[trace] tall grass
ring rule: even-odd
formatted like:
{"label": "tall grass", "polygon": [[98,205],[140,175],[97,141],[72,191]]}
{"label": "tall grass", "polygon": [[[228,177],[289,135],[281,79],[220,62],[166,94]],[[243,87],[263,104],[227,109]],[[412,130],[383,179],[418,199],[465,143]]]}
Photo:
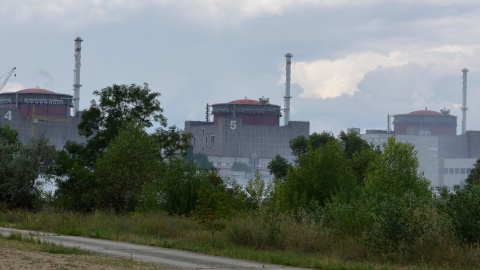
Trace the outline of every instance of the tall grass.
{"label": "tall grass", "polygon": [[[98,212],[87,214],[47,211],[32,213],[25,211],[12,211],[1,214],[5,224],[12,224],[15,228],[76,235],[107,239],[156,246],[189,250],[211,254],[288,265],[312,268],[334,269],[474,269],[480,265],[480,249],[478,245],[463,246],[448,236],[442,236],[432,229],[409,243],[409,253],[377,254],[371,252],[358,237],[341,233],[304,213],[289,214],[260,211],[237,214],[227,224],[227,229],[217,235],[216,247],[212,247],[209,233],[192,219],[187,217],[170,216],[163,212],[119,215],[109,212]],[[396,256],[392,261],[389,256]]]}

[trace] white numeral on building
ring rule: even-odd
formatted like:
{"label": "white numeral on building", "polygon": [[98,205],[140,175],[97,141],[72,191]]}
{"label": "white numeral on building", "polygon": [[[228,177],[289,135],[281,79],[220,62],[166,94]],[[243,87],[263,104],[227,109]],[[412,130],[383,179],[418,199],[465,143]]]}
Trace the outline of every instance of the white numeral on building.
{"label": "white numeral on building", "polygon": [[8,111],[4,117],[5,118],[9,120],[10,122],[12,118],[11,114],[11,111]]}
{"label": "white numeral on building", "polygon": [[231,120],[230,125],[230,129],[234,130],[235,128],[236,130],[236,120]]}

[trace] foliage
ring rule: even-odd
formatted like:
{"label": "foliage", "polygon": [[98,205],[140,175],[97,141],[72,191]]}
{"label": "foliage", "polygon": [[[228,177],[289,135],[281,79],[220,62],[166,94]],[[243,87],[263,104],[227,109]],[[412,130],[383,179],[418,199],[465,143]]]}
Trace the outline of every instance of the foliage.
{"label": "foliage", "polygon": [[[50,172],[55,178],[58,188],[55,194],[56,201],[60,207],[79,211],[92,211],[98,208],[106,208],[118,211],[134,211],[142,198],[142,207],[150,208],[160,204],[153,199],[159,196],[160,190],[147,191],[145,186],[158,188],[164,176],[168,179],[174,175],[170,170],[164,169],[171,165],[175,167],[177,156],[184,157],[190,146],[191,135],[183,133],[174,126],[166,129],[166,120],[162,114],[163,110],[158,99],[160,94],[151,91],[146,83],[142,86],[132,85],[115,85],[93,92],[99,98],[98,102],[92,99],[90,108],[82,114],[82,120],[79,126],[79,133],[88,137],[86,145],[68,142],[61,153],[54,167]],[[146,128],[153,126],[155,122],[161,125],[153,134],[147,134]]]}
{"label": "foliage", "polygon": [[370,164],[366,174],[366,186],[369,191],[381,197],[390,196],[401,197],[408,192],[413,192],[414,196],[425,197],[431,197],[432,193],[429,187],[429,182],[422,174],[418,174],[417,170],[419,165],[416,156],[416,151],[413,145],[397,142],[394,136],[388,138],[388,140],[383,146],[383,153],[377,156]]}
{"label": "foliage", "polygon": [[[47,181],[46,174],[48,167],[52,165],[56,154],[55,147],[49,144],[48,140],[43,134],[37,139],[33,138],[25,145],[20,144],[16,138],[16,132],[10,130],[1,134],[3,135],[8,132],[7,137],[0,145],[0,164],[2,164],[0,171],[0,200],[18,207],[32,208],[36,199],[38,198],[40,189],[44,182]],[[3,129],[4,131],[9,129]]]}
{"label": "foliage", "polygon": [[18,131],[14,129],[7,125],[6,126],[2,126],[0,123],[0,144],[7,145],[11,145],[19,143],[18,132]]}
{"label": "foliage", "polygon": [[[70,232],[74,234],[126,242],[194,251],[220,256],[225,256],[307,268],[336,269],[477,269],[480,262],[480,255],[477,245],[462,245],[448,239],[448,232],[444,235],[439,235],[437,230],[431,230],[419,237],[406,249],[388,254],[370,252],[361,241],[363,237],[355,237],[340,234],[320,221],[314,222],[309,215],[300,213],[293,215],[289,212],[274,212],[262,210],[236,214],[232,220],[224,222],[227,226],[223,234],[215,234],[216,246],[212,249],[211,234],[191,218],[183,216],[171,216],[161,211],[142,213],[128,213],[120,214],[99,211],[88,214],[49,211],[32,212],[13,210],[0,213],[0,220],[17,228],[33,231],[46,231],[66,234]],[[444,226],[440,219],[429,219],[436,216],[429,211],[426,215],[426,223]]]}
{"label": "foliage", "polygon": [[435,241],[442,238],[448,238],[452,232],[449,221],[445,215],[438,214],[431,199],[419,197],[412,192],[408,192],[400,196],[390,196],[381,201],[374,204],[371,212],[370,219],[367,224],[363,237],[363,241],[370,250],[375,253],[390,254],[397,251],[401,254],[407,254],[415,243],[419,241]]}
{"label": "foliage", "polygon": [[55,202],[58,207],[69,210],[84,212],[90,212],[94,210],[96,203],[95,203],[98,188],[98,184],[92,170],[87,165],[87,160],[83,159],[86,150],[83,144],[79,144],[68,140],[63,150],[59,151],[54,165],[50,171],[50,175],[54,177],[57,188],[54,195]]}
{"label": "foliage", "polygon": [[163,168],[158,177],[152,182],[146,184],[143,188],[141,199],[141,206],[143,210],[163,210],[170,214],[183,215],[188,215],[195,207],[197,199],[197,195],[196,190],[209,186],[210,172],[204,169],[199,169],[191,162],[185,163],[182,157],[177,157],[171,159]]}
{"label": "foliage", "polygon": [[479,158],[474,165],[470,173],[465,181],[467,185],[479,185],[480,187],[480,158]]}
{"label": "foliage", "polygon": [[187,155],[187,151],[191,148],[190,142],[193,134],[183,132],[179,130],[174,126],[172,126],[165,130],[158,127],[153,135],[158,145],[158,148],[161,149],[160,154],[163,161],[169,160],[177,155],[185,157]]}
{"label": "foliage", "polygon": [[266,185],[259,172],[257,171],[255,174],[255,178],[251,179],[249,179],[246,186],[245,185],[245,190],[248,196],[249,201],[253,208],[256,209],[260,207],[263,200],[269,193],[269,191],[266,186]]}
{"label": "foliage", "polygon": [[292,167],[286,159],[279,155],[276,155],[275,158],[270,161],[267,167],[271,174],[277,179],[282,182],[285,181],[289,168],[293,168]]}
{"label": "foliage", "polygon": [[340,143],[336,140],[332,140],[316,150],[309,148],[305,156],[301,157],[298,164],[296,164],[292,170],[290,170],[285,182],[280,184],[281,192],[281,196],[280,200],[287,209],[304,208],[311,208],[317,205],[323,206],[328,200],[337,195],[343,194],[347,197],[353,196],[351,193],[354,188],[355,182],[351,169],[347,166],[347,158],[343,151]]}
{"label": "foliage", "polygon": [[212,245],[215,246],[215,231],[223,231],[226,227],[225,220],[229,220],[229,213],[227,205],[227,198],[226,194],[217,188],[211,188],[209,189],[202,189],[197,191],[198,195],[197,203],[194,211],[193,212],[195,219],[207,229],[210,231],[212,238]]}
{"label": "foliage", "polygon": [[348,159],[349,166],[352,170],[356,178],[357,184],[361,185],[365,185],[365,178],[367,169],[371,161],[373,161],[377,155],[381,153],[379,149],[375,149],[364,140],[355,132],[345,133],[342,130],[339,135],[339,140],[343,147],[345,153]]}
{"label": "foliage", "polygon": [[335,137],[332,133],[323,131],[325,132],[320,133],[322,134],[314,133],[308,136],[308,138],[302,135],[292,139],[289,142],[292,153],[297,159],[297,161],[300,161],[302,157],[306,156],[309,150],[314,151],[327,143],[332,141],[336,141]]}
{"label": "foliage", "polygon": [[234,171],[250,172],[251,170],[250,166],[242,162],[239,162],[235,161],[232,165],[231,169],[229,170]]}
{"label": "foliage", "polygon": [[346,133],[342,131],[341,131],[339,135],[339,139],[343,147],[344,151],[348,158],[352,158],[353,157],[355,153],[359,153],[365,150],[368,150],[372,148],[368,143],[364,140],[355,132]]}
{"label": "foliage", "polygon": [[480,243],[480,186],[476,184],[470,184],[465,186],[462,190],[459,186],[455,186],[453,192],[449,193],[445,186],[439,191],[439,212],[448,214],[451,217],[455,232],[459,240],[465,243],[473,244],[474,243]]}
{"label": "foliage", "polygon": [[82,115],[82,120],[78,127],[80,135],[85,135],[88,139],[86,147],[88,151],[88,157],[93,165],[96,153],[103,151],[114,138],[115,138],[125,122],[133,122],[140,126],[151,127],[155,121],[165,128],[166,124],[166,119],[162,114],[163,110],[160,106],[160,102],[158,98],[160,94],[151,91],[147,83],[142,86],[133,84],[129,85],[119,85],[115,84],[100,90],[95,90],[94,95],[98,96],[99,101],[92,100],[90,108],[84,111]]}
{"label": "foliage", "polygon": [[101,196],[96,197],[101,208],[113,209],[118,212],[129,211],[134,211],[137,206],[144,185],[151,183],[158,177],[158,171],[161,164],[156,143],[153,137],[147,134],[142,127],[130,122],[126,124],[124,128],[119,131],[118,137],[111,142],[107,147],[103,155],[97,158],[95,165],[95,174],[99,182],[98,186],[101,191]]}
{"label": "foliage", "polygon": [[207,155],[203,153],[193,153],[193,160],[194,164],[198,167],[204,168],[208,170],[212,169],[213,167],[213,163],[210,161],[209,160]]}

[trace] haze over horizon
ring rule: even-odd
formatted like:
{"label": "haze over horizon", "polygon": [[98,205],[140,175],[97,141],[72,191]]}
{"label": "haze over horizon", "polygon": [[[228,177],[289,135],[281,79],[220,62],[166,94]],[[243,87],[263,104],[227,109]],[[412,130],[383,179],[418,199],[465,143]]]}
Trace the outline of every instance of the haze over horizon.
{"label": "haze over horizon", "polygon": [[247,0],[243,1],[199,0],[146,0],[142,1],[108,0],[65,1],[4,0],[0,9],[3,41],[0,45],[2,56],[0,75],[17,66],[16,77],[11,77],[3,91],[11,91],[39,87],[57,92],[73,94],[74,40],[79,35],[82,39],[81,94],[80,109],[88,109],[93,91],[115,84],[149,83],[151,89],[162,94],[160,101],[169,124],[183,129],[185,120],[205,120],[205,104],[222,103],[243,98],[257,99],[263,96],[270,98],[271,103],[283,106],[285,74],[285,53],[292,53],[291,120],[311,121],[311,132],[331,131],[336,135],[350,127],[377,129],[387,129],[387,114],[400,114],[427,108],[436,111],[445,108],[457,117],[457,134],[461,134],[462,68],[468,68],[467,130],[480,130],[480,110],[475,101],[480,100],[480,37],[476,30],[480,28],[480,2],[439,0],[395,1],[367,0],[354,1],[340,0]]}

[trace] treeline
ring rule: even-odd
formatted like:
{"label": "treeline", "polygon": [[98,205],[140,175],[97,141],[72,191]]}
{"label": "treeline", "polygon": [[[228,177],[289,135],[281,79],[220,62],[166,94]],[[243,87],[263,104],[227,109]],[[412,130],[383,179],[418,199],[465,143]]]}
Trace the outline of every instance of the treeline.
{"label": "treeline", "polygon": [[[45,138],[33,139],[26,145],[19,144],[17,132],[5,126],[0,127],[0,199],[6,207],[21,207],[35,210],[46,208],[61,211],[67,210],[86,213],[101,210],[123,213],[163,211],[172,215],[195,216],[204,224],[211,224],[212,238],[215,231],[223,230],[229,217],[255,222],[255,229],[246,223],[237,222],[228,239],[236,244],[264,248],[286,248],[287,237],[283,232],[292,228],[282,227],[281,217],[311,229],[318,235],[329,231],[329,238],[369,251],[367,256],[380,256],[390,261],[439,260],[434,254],[447,254],[454,249],[467,252],[468,246],[480,243],[480,160],[475,166],[462,189],[457,186],[451,192],[444,187],[434,190],[429,187],[429,182],[418,170],[416,151],[412,145],[398,142],[391,136],[381,150],[370,145],[356,134],[342,132],[337,136],[327,132],[294,138],[290,143],[294,159],[293,164],[278,155],[267,165],[275,179],[267,184],[258,174],[243,188],[230,179],[221,178],[204,155],[194,155],[191,151],[191,135],[183,133],[175,127],[168,127],[159,100],[160,94],[151,91],[146,83],[142,86],[134,85],[114,85],[94,92],[98,99],[82,115],[79,132],[89,138],[85,144],[68,142],[62,151],[55,151]],[[54,193],[41,192],[40,185],[45,181],[53,181],[57,188]],[[310,241],[308,246],[298,250],[315,251],[323,249]],[[154,125],[159,126],[152,134],[146,131]]]}

